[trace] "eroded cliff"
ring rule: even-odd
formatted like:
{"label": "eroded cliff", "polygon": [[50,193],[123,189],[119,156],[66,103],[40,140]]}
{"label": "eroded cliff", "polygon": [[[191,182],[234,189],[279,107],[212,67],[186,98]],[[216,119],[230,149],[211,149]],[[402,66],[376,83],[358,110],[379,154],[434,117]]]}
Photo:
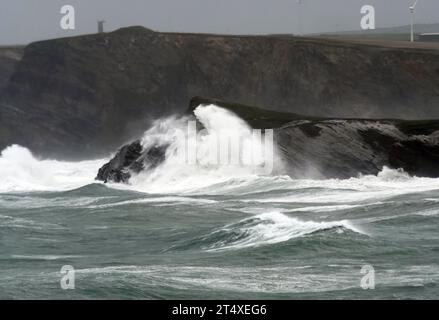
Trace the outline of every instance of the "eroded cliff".
{"label": "eroded cliff", "polygon": [[201,34],[158,33],[141,27],[131,27],[108,33],[37,42],[26,47],[23,59],[15,66],[15,70],[0,96],[0,149],[12,143],[19,143],[42,155],[69,158],[86,158],[104,155],[143,132],[153,118],[186,110],[187,102],[193,96],[207,96],[245,104],[264,106],[272,110],[322,117],[405,118],[413,119],[439,117],[439,50],[332,40],[266,36],[228,36]]}

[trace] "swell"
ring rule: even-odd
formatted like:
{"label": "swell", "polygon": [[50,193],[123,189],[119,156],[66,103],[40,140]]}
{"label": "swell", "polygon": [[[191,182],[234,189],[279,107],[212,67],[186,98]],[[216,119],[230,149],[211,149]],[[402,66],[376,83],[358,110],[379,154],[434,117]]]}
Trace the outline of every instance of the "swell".
{"label": "swell", "polygon": [[361,235],[367,235],[362,229],[356,226],[349,220],[321,221],[303,220],[277,212],[269,212],[252,216],[216,229],[205,235],[192,239],[185,243],[170,249],[188,249],[192,247],[198,247],[205,251],[210,252],[236,250],[281,244],[296,239],[311,236],[316,233],[334,230],[338,233],[351,232]]}

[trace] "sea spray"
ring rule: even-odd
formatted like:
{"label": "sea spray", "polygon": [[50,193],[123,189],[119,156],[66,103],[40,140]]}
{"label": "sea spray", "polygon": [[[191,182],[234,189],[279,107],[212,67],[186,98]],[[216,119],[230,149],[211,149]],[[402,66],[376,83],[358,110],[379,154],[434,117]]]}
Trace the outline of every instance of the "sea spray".
{"label": "sea spray", "polygon": [[203,128],[197,132],[195,121],[188,118],[171,118],[155,123],[150,129],[145,132],[142,143],[144,149],[148,149],[158,145],[169,145],[166,151],[165,161],[153,170],[147,170],[131,177],[130,184],[141,190],[149,192],[172,192],[185,191],[227,181],[233,178],[268,175],[272,174],[276,153],[272,131],[266,130],[262,136],[261,130],[254,130],[243,120],[230,111],[214,105],[202,105],[193,110],[196,118]]}
{"label": "sea spray", "polygon": [[98,169],[106,160],[98,160],[74,162],[66,162],[54,160],[39,160],[32,154],[30,150],[18,145],[12,145],[3,150],[0,155],[0,175],[2,178],[0,185],[0,192],[43,191],[54,191],[67,190],[80,187],[94,182],[94,177]]}

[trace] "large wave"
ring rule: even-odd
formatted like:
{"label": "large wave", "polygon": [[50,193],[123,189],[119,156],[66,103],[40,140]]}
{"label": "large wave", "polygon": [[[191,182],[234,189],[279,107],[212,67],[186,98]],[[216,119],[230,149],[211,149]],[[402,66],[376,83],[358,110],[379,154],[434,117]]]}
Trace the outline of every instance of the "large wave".
{"label": "large wave", "polygon": [[[142,141],[143,147],[147,149],[157,145],[169,145],[166,154],[166,160],[159,166],[153,170],[147,170],[131,177],[130,185],[137,190],[154,193],[187,192],[203,189],[212,185],[220,183],[226,183],[232,179],[248,180],[267,175],[265,166],[270,162],[271,166],[277,160],[276,149],[273,144],[269,145],[264,136],[255,135],[251,127],[244,121],[232,112],[214,105],[205,105],[197,107],[194,111],[195,116],[205,129],[195,135],[190,134],[191,129],[188,125],[188,118],[174,118],[156,122],[144,135]],[[234,160],[232,139],[239,139],[239,149],[236,153],[238,159]],[[191,162],[190,146],[196,145],[194,158]],[[229,157],[222,157],[225,153]]]}
{"label": "large wave", "polygon": [[57,191],[73,189],[92,183],[98,169],[106,160],[85,161],[77,162],[65,162],[54,160],[41,160],[35,157],[28,149],[18,145],[12,145],[3,150],[0,155],[0,175],[1,179],[0,186],[0,192],[47,191]]}
{"label": "large wave", "polygon": [[215,231],[201,239],[204,242],[214,242],[205,248],[209,251],[213,251],[239,249],[250,247],[255,247],[284,242],[310,234],[321,231],[333,229],[338,229],[341,233],[344,229],[359,233],[365,233],[358,228],[353,226],[351,222],[346,220],[336,221],[324,221],[320,222],[312,221],[302,221],[296,218],[288,216],[278,212],[269,212],[247,218],[227,226]]}

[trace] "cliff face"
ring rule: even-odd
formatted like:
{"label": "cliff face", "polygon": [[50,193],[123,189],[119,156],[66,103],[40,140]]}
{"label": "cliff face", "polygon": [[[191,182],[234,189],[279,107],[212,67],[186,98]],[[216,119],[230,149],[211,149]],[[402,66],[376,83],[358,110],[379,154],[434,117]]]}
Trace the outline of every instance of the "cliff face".
{"label": "cliff face", "polygon": [[151,118],[175,112],[185,112],[189,98],[197,95],[215,97],[244,104],[268,106],[272,109],[314,116],[342,117],[415,118],[439,117],[439,50],[400,48],[332,40],[258,36],[230,36],[159,33],[140,27],[132,27],[108,33],[38,42],[27,46],[23,58],[18,64],[0,98],[0,149],[11,143],[20,143],[39,153],[70,158],[97,156],[107,153],[144,131]]}
{"label": "cliff face", "polygon": [[7,83],[14,70],[15,67],[21,59],[23,54],[24,48],[21,46],[8,46],[4,47],[0,47],[0,92]]}

